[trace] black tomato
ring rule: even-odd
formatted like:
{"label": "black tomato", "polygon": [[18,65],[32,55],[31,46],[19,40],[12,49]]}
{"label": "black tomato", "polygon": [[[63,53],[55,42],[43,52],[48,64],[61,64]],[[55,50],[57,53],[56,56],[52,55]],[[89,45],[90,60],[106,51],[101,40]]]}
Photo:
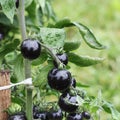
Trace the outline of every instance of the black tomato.
{"label": "black tomato", "polygon": [[57,69],[58,68],[53,68],[48,74],[47,79],[48,77],[48,83],[50,87],[56,90],[63,91],[64,91],[69,88],[69,87],[71,83],[71,73],[69,71],[65,70]]}
{"label": "black tomato", "polygon": [[15,3],[17,9],[19,6],[19,0],[16,0]]}
{"label": "black tomato", "polygon": [[89,113],[85,111],[83,113],[82,111],[82,116],[86,119],[90,119],[91,117]]}
{"label": "black tomato", "polygon": [[72,78],[71,87],[72,85],[75,89],[76,85],[76,81],[75,78]]}
{"label": "black tomato", "polygon": [[58,103],[59,107],[64,111],[70,113],[75,112],[77,110],[78,106],[77,97],[74,95],[70,95],[70,93],[63,93],[60,97]]}
{"label": "black tomato", "polygon": [[57,110],[59,111],[52,111],[47,113],[47,120],[62,120],[63,116],[63,114],[61,110]]}
{"label": "black tomato", "polygon": [[17,114],[16,114],[9,116],[8,120],[27,120],[27,119],[24,113],[19,113]]}
{"label": "black tomato", "polygon": [[36,113],[40,112],[39,111],[38,107],[35,105],[33,107],[33,118],[36,117]]}
{"label": "black tomato", "polygon": [[[73,77],[71,81],[71,86],[75,88],[76,86],[76,81]],[[65,92],[69,92],[70,90],[70,88],[69,88],[65,90]]]}
{"label": "black tomato", "polygon": [[[64,54],[56,54],[56,55],[61,62],[65,65],[69,64],[68,63],[68,57],[66,53],[62,53]],[[55,62],[57,61],[53,61],[55,67],[58,67],[57,63]]]}
{"label": "black tomato", "polygon": [[47,116],[47,112],[37,112],[36,114],[35,112],[33,118],[36,119],[44,120],[48,120],[46,114]]}
{"label": "black tomato", "polygon": [[67,117],[67,120],[83,120],[82,115],[79,113],[69,113]]}
{"label": "black tomato", "polygon": [[32,60],[38,58],[40,54],[41,50],[41,46],[39,42],[36,40],[27,39],[23,41],[21,45],[21,52],[25,59],[26,58]]}
{"label": "black tomato", "polygon": [[0,34],[0,40],[4,39],[3,38],[3,34],[1,32]]}

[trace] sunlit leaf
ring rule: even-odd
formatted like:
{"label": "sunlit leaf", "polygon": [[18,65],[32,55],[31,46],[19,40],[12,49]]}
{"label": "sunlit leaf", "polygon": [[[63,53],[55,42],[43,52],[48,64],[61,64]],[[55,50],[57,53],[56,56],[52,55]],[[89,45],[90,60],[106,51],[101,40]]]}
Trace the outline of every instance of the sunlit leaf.
{"label": "sunlit leaf", "polygon": [[50,47],[57,48],[58,49],[64,46],[65,35],[65,31],[63,29],[49,28],[40,28],[40,35],[44,44],[48,45]]}
{"label": "sunlit leaf", "polygon": [[95,57],[83,56],[77,55],[73,53],[68,53],[68,55],[69,61],[77,65],[78,66],[84,67],[97,64],[102,62],[104,59],[102,58]]}
{"label": "sunlit leaf", "polygon": [[4,13],[8,18],[11,22],[12,24],[13,22],[13,20],[15,12],[15,0],[0,0],[0,1],[2,8],[2,9]]}
{"label": "sunlit leaf", "polygon": [[50,69],[51,70],[53,66],[52,64],[49,64],[45,66],[40,69],[39,72],[36,77],[34,81],[34,85],[39,87],[43,87],[46,83],[47,85],[47,75]]}
{"label": "sunlit leaf", "polygon": [[100,43],[99,43],[94,35],[90,30],[91,29],[87,29],[89,28],[84,25],[80,23],[74,22],[72,23],[79,29],[80,33],[82,36],[85,42],[91,47],[97,49],[103,49],[107,48],[104,46]]}
{"label": "sunlit leaf", "polygon": [[80,41],[72,41],[68,42],[65,42],[64,46],[64,50],[67,51],[72,51],[78,49],[80,47],[81,43]]}
{"label": "sunlit leaf", "polygon": [[113,120],[119,120],[120,118],[120,112],[119,112],[114,108],[113,104],[109,103],[110,102],[103,101],[103,106],[102,106],[105,111],[112,114],[112,116]]}
{"label": "sunlit leaf", "polygon": [[20,81],[24,80],[25,77],[24,72],[24,63],[23,58],[21,54],[18,54],[16,57],[15,61],[14,62],[14,73],[17,78],[18,81]]}

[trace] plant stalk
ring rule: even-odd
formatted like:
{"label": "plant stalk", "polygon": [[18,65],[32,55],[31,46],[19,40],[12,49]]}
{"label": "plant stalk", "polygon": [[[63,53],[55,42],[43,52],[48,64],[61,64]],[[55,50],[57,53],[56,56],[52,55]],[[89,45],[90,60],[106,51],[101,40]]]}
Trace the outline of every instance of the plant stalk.
{"label": "plant stalk", "polygon": [[[22,40],[28,39],[27,38],[26,30],[25,19],[25,13],[24,15],[25,10],[24,1],[26,0],[19,0],[18,16],[19,23],[21,35],[22,36]],[[26,88],[26,114],[27,120],[32,120],[33,115],[32,112],[32,96],[33,86],[29,85],[27,85]],[[31,64],[29,60],[25,59],[24,61],[25,67],[25,78],[30,78],[31,76]]]}

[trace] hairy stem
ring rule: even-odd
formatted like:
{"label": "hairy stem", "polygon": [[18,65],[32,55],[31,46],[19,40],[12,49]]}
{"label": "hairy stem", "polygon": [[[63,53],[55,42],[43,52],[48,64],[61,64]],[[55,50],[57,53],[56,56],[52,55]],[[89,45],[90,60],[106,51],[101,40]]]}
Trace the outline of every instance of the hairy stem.
{"label": "hairy stem", "polygon": [[[27,37],[26,31],[25,18],[25,13],[24,15],[25,9],[24,4],[24,0],[20,0],[19,3],[20,1],[18,12],[18,16],[20,28],[22,39],[23,40],[25,40]],[[33,87],[31,85],[27,85],[26,88],[26,115],[28,120],[32,120],[32,93]],[[31,77],[31,64],[29,60],[25,59],[24,61],[25,65],[25,78],[27,78]]]}

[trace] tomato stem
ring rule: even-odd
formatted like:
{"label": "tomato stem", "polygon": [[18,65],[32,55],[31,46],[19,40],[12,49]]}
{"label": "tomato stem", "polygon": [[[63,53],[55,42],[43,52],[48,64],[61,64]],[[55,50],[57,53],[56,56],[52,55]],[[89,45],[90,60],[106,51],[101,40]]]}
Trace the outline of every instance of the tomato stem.
{"label": "tomato stem", "polygon": [[[25,13],[24,15],[25,10],[24,1],[26,0],[22,0],[18,1],[21,3],[19,3],[18,16],[19,24],[21,33],[22,39],[23,40],[27,39],[26,29],[25,20]],[[27,120],[32,120],[32,115],[33,117],[32,110],[32,94],[33,86],[31,85],[27,85],[26,88],[26,114]],[[31,64],[29,60],[27,59],[24,60],[25,68],[25,78],[30,78],[31,76]]]}
{"label": "tomato stem", "polygon": [[56,62],[59,67],[59,68],[63,68],[64,66],[63,62],[62,64],[61,62],[53,51],[52,49],[45,45],[41,43],[40,43],[43,48],[45,48],[52,57]]}

